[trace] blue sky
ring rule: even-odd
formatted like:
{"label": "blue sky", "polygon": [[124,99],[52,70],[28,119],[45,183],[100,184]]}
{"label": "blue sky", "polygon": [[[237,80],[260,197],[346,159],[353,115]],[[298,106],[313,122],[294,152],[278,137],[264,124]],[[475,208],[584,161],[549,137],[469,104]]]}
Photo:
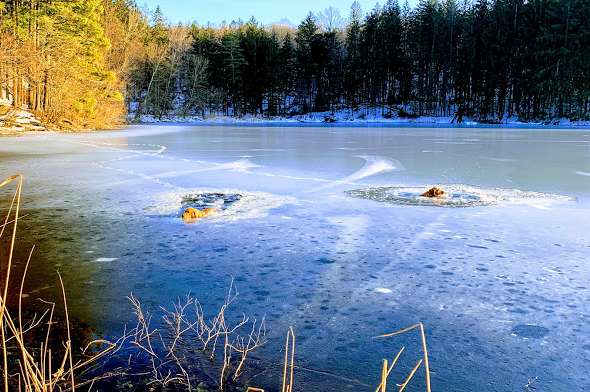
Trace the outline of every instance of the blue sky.
{"label": "blue sky", "polygon": [[[297,24],[306,16],[309,11],[317,12],[331,6],[338,8],[343,16],[348,17],[350,6],[354,0],[137,0],[138,5],[145,5],[152,10],[159,4],[166,17],[170,22],[190,22],[195,21],[202,25],[211,22],[218,24],[224,21],[231,22],[231,20],[240,18],[247,21],[251,16],[255,16],[258,21],[265,24],[277,22],[284,18],[289,19],[292,23]],[[372,9],[378,0],[358,0],[365,12]],[[386,1],[382,0],[382,4]]]}

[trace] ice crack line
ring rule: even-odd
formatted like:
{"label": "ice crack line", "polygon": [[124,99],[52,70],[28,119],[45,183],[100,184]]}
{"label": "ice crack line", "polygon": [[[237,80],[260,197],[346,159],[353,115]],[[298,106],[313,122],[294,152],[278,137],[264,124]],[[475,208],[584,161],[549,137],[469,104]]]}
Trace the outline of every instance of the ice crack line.
{"label": "ice crack line", "polygon": [[[163,154],[167,150],[167,146],[156,144],[140,144],[118,143],[99,143],[81,142],[77,142],[71,141],[70,143],[78,144],[86,146],[95,147],[106,147],[115,152],[125,152],[134,153],[142,155],[146,155],[150,156]],[[153,148],[153,150],[140,150],[124,148],[118,148],[118,146],[130,147],[144,147]]]}
{"label": "ice crack line", "polygon": [[[113,152],[127,153],[127,155],[113,159],[98,162],[97,166],[127,174],[164,185],[169,188],[179,188],[161,179],[206,171],[221,170],[233,170],[260,176],[280,178],[291,180],[316,182],[324,185],[310,189],[306,192],[322,190],[342,185],[367,186],[372,184],[356,182],[367,177],[396,170],[403,170],[403,166],[395,160],[381,157],[356,156],[365,160],[364,166],[352,174],[340,180],[328,179],[317,177],[298,176],[261,171],[253,172],[249,169],[262,167],[246,159],[230,162],[222,163],[174,157],[163,153],[168,149],[165,145],[153,144],[100,143],[94,143],[87,141],[67,141],[67,142],[97,149],[103,148]],[[195,168],[176,171],[168,171],[151,175],[123,169],[118,169],[108,165],[110,163],[134,158],[138,156],[143,156],[188,164],[199,165]],[[155,150],[145,150],[121,148],[118,146],[149,147]],[[206,164],[210,167],[201,167]],[[126,182],[121,180],[118,184]]]}

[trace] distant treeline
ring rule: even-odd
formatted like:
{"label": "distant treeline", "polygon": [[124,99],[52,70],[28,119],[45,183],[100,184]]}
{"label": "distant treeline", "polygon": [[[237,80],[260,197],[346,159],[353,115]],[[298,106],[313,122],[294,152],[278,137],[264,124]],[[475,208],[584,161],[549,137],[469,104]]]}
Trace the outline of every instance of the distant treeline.
{"label": "distant treeline", "polygon": [[[159,10],[149,17],[130,0],[13,0],[0,3],[2,38],[0,46],[0,82],[8,94],[38,110],[47,111],[58,104],[65,108],[62,112],[75,111],[79,118],[93,118],[100,123],[101,105],[123,106],[123,95],[127,108],[137,116],[148,114],[155,116],[205,114],[281,116],[311,112],[377,107],[386,115],[471,116],[481,120],[497,121],[507,117],[517,117],[523,120],[559,118],[586,119],[590,118],[590,0],[483,0],[459,2],[455,0],[421,0],[414,9],[391,0],[364,15],[357,2],[352,5],[350,17],[344,20],[333,7],[317,15],[310,14],[297,28],[279,25],[263,26],[254,20],[234,22],[217,27],[170,25]],[[20,56],[14,54],[19,46],[28,49]],[[26,53],[39,53],[32,62]],[[63,99],[72,99],[67,106]]]}
{"label": "distant treeline", "polygon": [[185,36],[176,41],[169,39],[170,30],[157,15],[154,22],[165,50],[161,57],[146,58],[133,75],[129,98],[139,103],[138,112],[160,115],[182,108],[187,112],[221,112],[231,115],[280,115],[373,106],[384,108],[384,114],[447,115],[460,114],[493,121],[510,116],[525,120],[564,117],[574,119],[587,118],[590,114],[590,2],[586,0],[504,0],[467,2],[423,0],[413,9],[391,0],[363,16],[358,3],[353,4],[349,21],[343,24],[330,12],[316,16],[310,14],[295,30],[277,27],[265,28],[253,21],[215,28],[195,26],[187,27]]}

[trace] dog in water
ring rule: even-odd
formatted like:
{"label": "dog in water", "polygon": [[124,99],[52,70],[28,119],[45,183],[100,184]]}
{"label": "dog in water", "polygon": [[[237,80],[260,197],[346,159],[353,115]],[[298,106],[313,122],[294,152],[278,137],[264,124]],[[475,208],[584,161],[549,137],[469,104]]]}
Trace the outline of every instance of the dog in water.
{"label": "dog in water", "polygon": [[422,197],[433,198],[439,198],[445,195],[446,194],[445,191],[440,188],[436,187],[433,187],[421,195]]}
{"label": "dog in water", "polygon": [[183,212],[182,217],[183,221],[187,223],[193,223],[199,220],[209,216],[215,213],[217,211],[213,208],[208,208],[201,210],[190,207]]}

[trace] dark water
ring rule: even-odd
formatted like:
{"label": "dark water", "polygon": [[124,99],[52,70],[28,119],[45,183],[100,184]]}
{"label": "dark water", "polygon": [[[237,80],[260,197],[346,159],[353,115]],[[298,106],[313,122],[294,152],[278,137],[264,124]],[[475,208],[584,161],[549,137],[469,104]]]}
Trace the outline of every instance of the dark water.
{"label": "dark water", "polygon": [[[271,363],[281,362],[284,333],[292,325],[297,335],[297,360],[307,369],[295,373],[299,390],[375,390],[383,357],[391,359],[403,344],[407,348],[397,381],[418,360],[419,342],[417,334],[377,341],[372,337],[421,321],[427,326],[434,391],[520,391],[530,378],[538,377],[537,390],[574,391],[590,389],[590,292],[588,283],[590,278],[590,131],[472,129],[189,127],[141,126],[118,132],[0,139],[0,175],[23,172],[26,177],[20,260],[34,243],[37,247],[26,291],[30,299],[58,294],[55,271],[63,273],[72,316],[101,335],[115,336],[132,317],[126,297],[132,292],[152,309],[169,303],[191,291],[211,310],[221,304],[233,276],[240,294],[235,312],[266,316],[270,341],[258,355]],[[383,187],[425,187],[435,184],[471,185],[478,190],[478,197],[494,195],[494,203],[454,209],[399,204],[348,196],[345,191]],[[218,193],[243,196],[214,218],[192,225],[184,225],[177,217],[185,203],[203,203],[193,195]],[[278,368],[252,381],[271,390],[281,384]],[[423,377],[420,373],[411,390],[423,390]]]}

